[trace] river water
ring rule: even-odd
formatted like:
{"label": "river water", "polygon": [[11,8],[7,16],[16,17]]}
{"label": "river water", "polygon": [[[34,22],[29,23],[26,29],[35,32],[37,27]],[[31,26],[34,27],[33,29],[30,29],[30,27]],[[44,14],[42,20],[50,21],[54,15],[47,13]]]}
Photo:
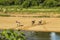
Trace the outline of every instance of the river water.
{"label": "river water", "polygon": [[30,32],[32,31],[28,32],[25,33],[26,37],[27,40],[50,40],[50,35],[49,34],[51,33],[39,32]]}
{"label": "river water", "polygon": [[60,33],[50,32],[38,32],[28,31],[24,31],[26,38],[26,40],[60,40]]}

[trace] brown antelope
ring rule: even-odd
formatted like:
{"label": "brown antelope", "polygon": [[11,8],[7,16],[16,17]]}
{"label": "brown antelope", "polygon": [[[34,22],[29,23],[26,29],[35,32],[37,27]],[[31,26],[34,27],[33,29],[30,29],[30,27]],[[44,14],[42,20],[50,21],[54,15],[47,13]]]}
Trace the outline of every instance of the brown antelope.
{"label": "brown antelope", "polygon": [[16,21],[18,28],[20,26],[20,22]]}
{"label": "brown antelope", "polygon": [[46,23],[46,21],[40,20],[38,24],[41,25],[47,24]]}
{"label": "brown antelope", "polygon": [[38,24],[41,25],[42,24],[42,20],[40,20]]}
{"label": "brown antelope", "polygon": [[33,26],[35,24],[35,20],[33,20],[32,23]]}
{"label": "brown antelope", "polygon": [[21,23],[17,21],[16,22],[18,27],[23,26],[22,24],[21,26]]}

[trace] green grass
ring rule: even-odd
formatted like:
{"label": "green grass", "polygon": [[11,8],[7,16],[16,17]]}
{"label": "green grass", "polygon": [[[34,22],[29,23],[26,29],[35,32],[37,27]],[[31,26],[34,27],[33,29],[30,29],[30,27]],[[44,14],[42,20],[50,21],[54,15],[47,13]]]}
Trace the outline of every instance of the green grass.
{"label": "green grass", "polygon": [[[41,13],[45,13],[46,15],[46,13],[50,14],[52,11],[54,14],[58,13],[56,14],[60,14],[60,7],[56,8],[47,8],[43,9],[45,8],[40,9],[36,8],[21,8],[21,7],[17,5],[18,6],[0,6],[0,12],[4,13],[2,14],[0,14],[0,16],[5,17],[10,17],[12,15],[3,14],[6,13],[10,13],[8,14],[15,12],[13,13],[18,12],[21,14],[21,13],[24,14],[32,14]],[[51,17],[49,16],[45,16],[47,15],[43,16],[36,16],[39,17]],[[34,15],[33,17],[35,17]],[[58,17],[60,17],[59,15]]]}
{"label": "green grass", "polygon": [[60,7],[54,8],[39,8],[41,9],[37,8],[21,8],[21,7],[17,5],[18,6],[0,6],[0,10],[2,13],[5,8],[6,10],[6,12],[60,12]]}
{"label": "green grass", "polygon": [[4,14],[0,14],[1,17],[10,17],[10,15]]}
{"label": "green grass", "polygon": [[50,16],[33,16],[33,17],[44,18],[50,18]]}

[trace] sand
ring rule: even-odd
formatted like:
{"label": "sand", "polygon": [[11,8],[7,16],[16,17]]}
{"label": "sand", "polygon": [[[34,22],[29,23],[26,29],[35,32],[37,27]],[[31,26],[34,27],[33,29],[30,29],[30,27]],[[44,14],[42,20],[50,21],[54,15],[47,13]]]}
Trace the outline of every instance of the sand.
{"label": "sand", "polygon": [[[3,29],[13,29],[13,30],[26,30],[26,31],[60,32],[60,18],[33,18],[33,17],[0,17],[0,31],[2,29],[3,30]],[[38,25],[39,24],[39,22],[41,20],[43,21],[43,23],[45,22],[45,24],[42,25]],[[32,21],[35,20],[35,24],[34,25],[32,25]],[[17,21],[18,23],[15,22]],[[17,26],[20,25],[20,26]],[[20,23],[20,24],[19,24]]]}

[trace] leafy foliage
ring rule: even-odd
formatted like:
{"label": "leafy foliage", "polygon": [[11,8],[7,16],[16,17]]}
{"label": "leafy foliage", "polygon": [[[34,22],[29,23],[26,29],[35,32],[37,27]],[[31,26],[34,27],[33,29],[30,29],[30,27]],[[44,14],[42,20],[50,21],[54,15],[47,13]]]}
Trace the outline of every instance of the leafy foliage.
{"label": "leafy foliage", "polygon": [[47,6],[48,7],[53,7],[57,5],[57,2],[53,0],[48,1],[50,0],[46,0],[43,5]]}
{"label": "leafy foliage", "polygon": [[4,30],[0,32],[0,40],[25,40],[25,38],[23,32],[22,32],[15,30],[16,31],[10,30]]}
{"label": "leafy foliage", "polygon": [[60,0],[0,0],[0,5],[6,6],[7,5],[20,5],[20,7],[26,8],[34,6],[38,6],[47,7],[60,7]]}

